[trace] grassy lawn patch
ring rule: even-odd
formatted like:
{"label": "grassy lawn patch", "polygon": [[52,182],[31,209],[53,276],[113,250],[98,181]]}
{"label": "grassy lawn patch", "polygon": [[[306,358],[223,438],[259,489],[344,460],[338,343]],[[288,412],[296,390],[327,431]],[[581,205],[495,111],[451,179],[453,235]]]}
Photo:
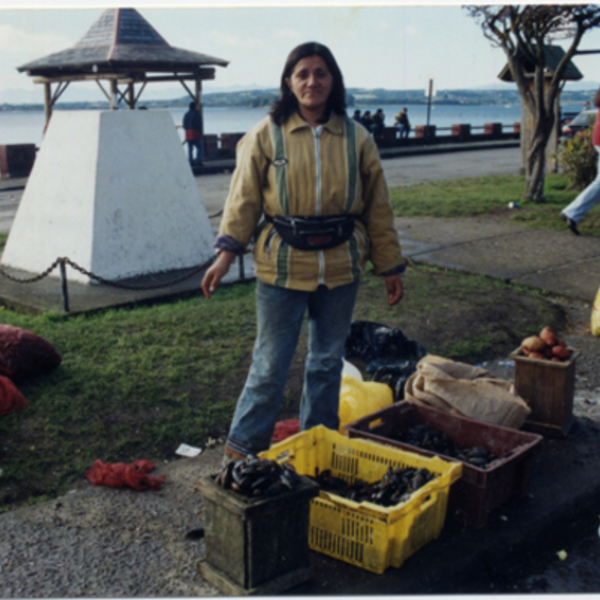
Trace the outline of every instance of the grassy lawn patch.
{"label": "grassy lawn patch", "polygon": [[[471,216],[485,214],[509,214],[511,221],[532,227],[556,230],[565,230],[565,225],[560,216],[560,211],[576,197],[578,192],[568,188],[567,178],[560,174],[551,174],[546,177],[545,184],[546,204],[524,202],[522,197],[525,187],[524,176],[504,176],[484,177],[432,182],[409,186],[392,188],[390,194],[396,216],[413,217],[424,216],[447,217]],[[586,216],[579,227],[582,234],[600,236],[600,205],[596,205]],[[520,209],[508,209],[509,202],[519,202]]]}
{"label": "grassy lawn patch", "polygon": [[[113,310],[83,316],[25,315],[0,309],[0,322],[26,328],[49,340],[64,358],[60,367],[48,375],[18,385],[30,404],[27,408],[0,419],[0,509],[53,497],[84,481],[84,472],[97,459],[113,462],[147,458],[160,462],[173,459],[175,449],[182,442],[203,447],[209,436],[225,435],[249,366],[255,333],[254,284],[240,284],[223,288],[208,302],[201,296],[148,307]],[[367,274],[361,286],[354,318],[371,320],[401,328],[409,338],[419,341],[428,351],[459,360],[477,361],[494,356],[505,356],[518,345],[520,339],[548,324],[560,329],[564,319],[560,310],[539,293],[479,277],[421,267],[405,273],[406,297],[396,308],[386,306],[383,281]],[[305,339],[304,334],[289,377],[281,418],[296,417],[301,390]]]}
{"label": "grassy lawn patch", "polygon": [[4,248],[8,235],[9,234],[4,233],[0,233],[0,252],[2,252]]}

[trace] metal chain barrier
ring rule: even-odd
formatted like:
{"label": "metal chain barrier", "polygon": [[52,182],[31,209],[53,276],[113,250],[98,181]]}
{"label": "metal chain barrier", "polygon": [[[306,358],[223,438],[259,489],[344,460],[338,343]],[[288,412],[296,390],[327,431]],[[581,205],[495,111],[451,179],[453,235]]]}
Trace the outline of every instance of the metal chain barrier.
{"label": "metal chain barrier", "polygon": [[58,260],[70,265],[74,269],[87,276],[103,284],[122,289],[137,291],[146,291],[154,289],[161,289],[174,285],[192,277],[211,265],[214,261],[216,257],[212,257],[200,266],[195,268],[189,273],[170,282],[162,284],[155,284],[147,286],[133,286],[108,280],[89,271],[70,260],[70,259],[66,257]]}
{"label": "metal chain barrier", "polygon": [[28,283],[34,283],[41,280],[50,274],[59,264],[63,259],[57,258],[51,266],[43,272],[36,276],[27,279],[23,279],[17,278],[11,275],[0,269],[0,274],[6,278],[14,282],[27,284]]}
{"label": "metal chain barrier", "polygon": [[[43,272],[31,278],[16,278],[0,268],[0,275],[16,283],[29,284],[37,282],[48,276],[58,265],[60,269],[62,294],[63,298],[63,305],[65,312],[69,312],[68,290],[67,288],[66,265],[68,264],[74,269],[100,283],[117,288],[135,291],[147,291],[169,287],[186,280],[196,275],[211,265],[217,258],[213,256],[208,260],[188,273],[178,278],[163,284],[155,284],[144,286],[135,286],[108,280],[93,273],[82,267],[67,257],[59,257]],[[241,261],[240,270],[240,274],[243,279],[243,264]]]}
{"label": "metal chain barrier", "polygon": [[172,286],[194,276],[209,266],[214,262],[215,257],[212,257],[204,263],[185,275],[167,283],[161,284],[154,284],[146,286],[134,286],[108,280],[89,271],[79,265],[67,257],[60,257],[55,260],[53,264],[40,274],[31,278],[23,279],[14,277],[0,268],[0,274],[13,282],[27,284],[38,282],[47,276],[58,266],[62,264],[69,264],[71,267],[85,275],[103,284],[118,288],[136,291],[146,291],[154,289],[159,289]]}

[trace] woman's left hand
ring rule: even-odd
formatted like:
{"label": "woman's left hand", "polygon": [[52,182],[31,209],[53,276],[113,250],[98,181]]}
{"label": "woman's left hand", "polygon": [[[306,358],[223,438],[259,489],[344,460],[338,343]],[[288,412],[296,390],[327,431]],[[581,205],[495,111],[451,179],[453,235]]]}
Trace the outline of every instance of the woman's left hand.
{"label": "woman's left hand", "polygon": [[397,304],[402,299],[403,295],[403,285],[399,275],[395,274],[397,275],[392,275],[384,277],[387,291],[388,303],[389,307]]}

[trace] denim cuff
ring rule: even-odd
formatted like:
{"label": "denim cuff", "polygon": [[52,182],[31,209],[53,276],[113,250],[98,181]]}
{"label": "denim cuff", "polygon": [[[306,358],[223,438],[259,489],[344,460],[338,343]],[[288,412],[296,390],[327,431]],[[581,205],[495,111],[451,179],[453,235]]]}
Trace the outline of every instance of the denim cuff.
{"label": "denim cuff", "polygon": [[221,250],[228,251],[232,252],[236,254],[243,254],[245,250],[244,245],[228,235],[219,235],[213,245],[216,250]]}
{"label": "denim cuff", "polygon": [[403,263],[386,271],[381,273],[381,276],[385,277],[389,276],[403,273],[406,269],[406,262]]}

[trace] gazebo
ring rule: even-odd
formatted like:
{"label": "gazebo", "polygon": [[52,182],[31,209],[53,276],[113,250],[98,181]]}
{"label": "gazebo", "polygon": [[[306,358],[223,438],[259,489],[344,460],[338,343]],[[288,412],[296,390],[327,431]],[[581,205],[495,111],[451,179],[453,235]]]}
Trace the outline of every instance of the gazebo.
{"label": "gazebo", "polygon": [[[522,102],[521,133],[521,171],[525,173],[527,161],[526,162],[527,148],[529,147],[533,132],[533,117],[526,104]],[[560,46],[544,45],[544,51],[546,63],[545,85],[548,86],[555,71],[565,54],[564,50]],[[555,156],[558,149],[558,144],[560,124],[557,117],[554,129],[546,148],[546,163],[548,170],[555,171],[557,164]],[[573,62],[569,60],[563,76],[563,81],[578,81],[584,77]],[[509,64],[506,64],[498,76],[499,79],[505,82],[515,82]],[[525,71],[530,83],[530,87],[534,85],[534,67],[525,63]],[[557,97],[555,109],[555,114],[559,116],[559,98]]]}
{"label": "gazebo", "polygon": [[[147,83],[179,81],[199,107],[203,80],[215,79],[215,66],[226,67],[229,63],[225,60],[205,54],[171,47],[160,34],[134,8],[114,8],[106,10],[73,47],[30,62],[17,68],[35,78],[33,82],[43,84],[45,93],[45,116],[48,123],[54,105],[71,82],[95,80],[109,102],[111,109],[115,109],[120,101],[124,101],[129,109],[134,109]],[[102,85],[102,81],[108,84],[109,91]],[[187,82],[192,83],[194,89],[190,89]]]}
{"label": "gazebo", "polygon": [[[2,265],[32,273],[41,273],[59,257],[67,257],[79,267],[69,275],[72,280],[87,284],[96,281],[92,276],[112,281],[197,267],[212,257],[214,234],[197,185],[182,148],[171,114],[168,110],[114,110],[121,100],[134,109],[146,84],[157,81],[179,81],[199,105],[202,81],[214,78],[215,70],[211,65],[226,66],[229,62],[206,55],[173,48],[133,9],[108,9],[74,47],[18,67],[45,85],[47,128],[1,258]],[[110,110],[60,110],[50,118],[53,105],[72,81],[95,80],[110,100]],[[111,84],[108,94],[102,84],[107,81]],[[194,91],[187,85],[195,82]]]}

